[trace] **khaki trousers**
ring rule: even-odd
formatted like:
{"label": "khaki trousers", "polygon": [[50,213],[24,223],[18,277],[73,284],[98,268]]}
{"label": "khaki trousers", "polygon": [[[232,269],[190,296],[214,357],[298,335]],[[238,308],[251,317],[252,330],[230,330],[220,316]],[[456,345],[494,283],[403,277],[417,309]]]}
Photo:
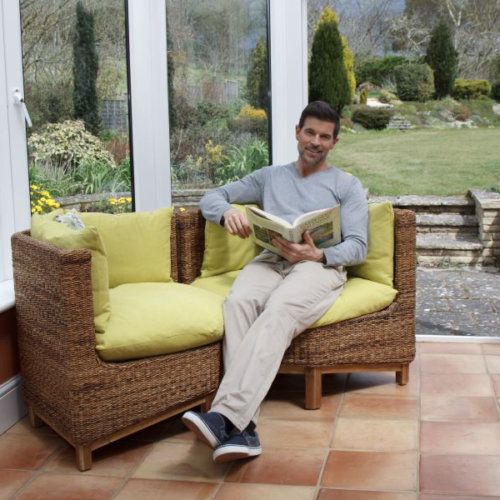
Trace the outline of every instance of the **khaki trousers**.
{"label": "khaki trousers", "polygon": [[247,265],[240,273],[223,305],[225,332],[223,346],[225,373],[210,410],[224,414],[241,432],[252,420],[256,421],[260,405],[267,393],[277,373],[284,354],[294,337],[301,333],[325,313],[339,295],[346,280],[346,274],[343,268],[325,267],[321,263],[306,261],[293,264],[268,251],[264,251]]}

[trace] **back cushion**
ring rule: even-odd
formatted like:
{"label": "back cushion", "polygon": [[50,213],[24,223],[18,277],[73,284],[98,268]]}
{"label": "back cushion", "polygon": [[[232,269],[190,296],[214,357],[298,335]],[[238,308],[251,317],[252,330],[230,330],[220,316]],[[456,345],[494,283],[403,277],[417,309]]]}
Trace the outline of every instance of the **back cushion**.
{"label": "back cushion", "polygon": [[393,287],[394,265],[394,214],[392,206],[389,201],[377,203],[370,203],[368,207],[369,217],[368,246],[368,251],[366,259],[364,263],[354,266],[348,267],[348,275],[355,277],[359,277]]}
{"label": "back cushion", "polygon": [[81,213],[80,216],[86,226],[96,227],[104,242],[107,254],[109,273],[109,286],[112,288],[125,283],[150,282],[166,282],[171,281],[170,273],[171,269],[170,246],[171,222],[173,207],[168,207],[149,212],[142,212],[119,214],[91,213]]}
{"label": "back cushion", "polygon": [[91,253],[91,275],[95,326],[96,332],[101,333],[105,331],[110,317],[110,300],[108,288],[108,267],[105,248],[102,240],[96,228],[91,227],[75,230],[55,220],[56,215],[63,214],[63,209],[44,215],[33,214],[31,224],[31,234],[34,239],[48,242],[61,248],[88,249]]}
{"label": "back cushion", "polygon": [[[201,272],[201,277],[209,277],[241,269],[263,249],[255,244],[251,238],[242,239],[237,236],[231,235],[222,227],[216,224],[207,221],[205,225],[205,247]],[[231,205],[244,214],[246,209],[243,205]]]}

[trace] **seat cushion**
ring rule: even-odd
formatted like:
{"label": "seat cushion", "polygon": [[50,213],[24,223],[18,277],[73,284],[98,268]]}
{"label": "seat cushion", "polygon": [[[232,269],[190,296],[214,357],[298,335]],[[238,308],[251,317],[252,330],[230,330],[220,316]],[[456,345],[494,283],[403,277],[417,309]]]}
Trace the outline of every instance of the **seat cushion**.
{"label": "seat cushion", "polygon": [[[205,278],[222,274],[231,271],[240,270],[263,249],[255,244],[251,238],[242,239],[237,236],[231,235],[222,227],[216,224],[207,221],[205,225],[205,247],[201,272],[201,277]],[[244,214],[245,207],[236,204],[232,206]]]}
{"label": "seat cushion", "polygon": [[368,207],[369,217],[368,246],[367,256],[364,263],[355,266],[351,266],[347,268],[349,276],[362,278],[392,287],[394,274],[393,272],[394,262],[394,214],[392,206],[389,201],[377,203],[370,203]]}
{"label": "seat cushion", "polygon": [[59,215],[65,214],[62,209],[44,215],[34,214],[31,221],[31,234],[33,238],[50,243],[61,248],[88,249],[91,253],[91,275],[94,317],[95,328],[96,332],[104,332],[108,324],[110,313],[110,299],[108,289],[108,265],[105,247],[101,237],[96,228],[90,227],[75,230],[54,219]]}
{"label": "seat cushion", "polygon": [[[341,294],[327,312],[312,325],[312,327],[323,326],[345,320],[380,311],[389,306],[393,301],[397,294],[397,290],[389,286],[361,278],[353,277],[349,277]],[[233,282],[240,271],[237,271],[207,278],[197,278],[192,284],[192,286],[217,293],[224,297],[228,295]]]}
{"label": "seat cushion", "polygon": [[170,234],[173,206],[153,211],[118,214],[94,213],[83,213],[79,214],[86,226],[95,226],[101,235],[107,252],[109,272],[109,286],[112,288],[125,283],[154,282],[167,282],[171,280]]}
{"label": "seat cushion", "polygon": [[112,313],[105,333],[96,334],[96,348],[101,358],[107,361],[116,361],[139,358],[176,352],[212,343],[222,338],[223,332],[222,297],[214,293],[187,285],[172,282],[168,283],[138,283],[124,284],[110,290],[111,306]]}

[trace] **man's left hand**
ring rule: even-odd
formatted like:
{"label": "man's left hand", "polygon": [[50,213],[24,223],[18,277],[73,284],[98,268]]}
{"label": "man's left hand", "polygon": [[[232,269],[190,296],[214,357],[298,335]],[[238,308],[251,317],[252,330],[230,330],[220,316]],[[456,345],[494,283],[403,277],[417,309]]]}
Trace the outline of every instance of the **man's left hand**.
{"label": "man's left hand", "polygon": [[272,241],[275,246],[279,249],[284,258],[291,263],[295,263],[300,261],[307,260],[321,262],[323,261],[324,254],[323,250],[317,248],[314,244],[314,242],[308,231],[304,231],[304,243],[293,243],[279,236],[274,237]]}

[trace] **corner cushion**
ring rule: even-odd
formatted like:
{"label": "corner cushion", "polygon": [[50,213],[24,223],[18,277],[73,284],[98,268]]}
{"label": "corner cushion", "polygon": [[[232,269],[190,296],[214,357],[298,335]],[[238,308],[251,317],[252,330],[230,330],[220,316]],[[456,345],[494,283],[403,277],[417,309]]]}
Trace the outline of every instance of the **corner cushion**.
{"label": "corner cushion", "polygon": [[369,220],[368,241],[368,251],[364,263],[355,266],[351,266],[347,268],[349,276],[362,278],[386,285],[392,287],[394,274],[393,270],[394,264],[394,214],[392,206],[390,202],[371,203],[368,206]]}
{"label": "corner cushion", "polygon": [[171,222],[173,207],[169,207],[147,212],[141,212],[118,214],[96,213],[83,213],[79,214],[86,226],[93,226],[97,228],[104,242],[107,254],[109,271],[109,286],[112,288],[125,283],[152,282],[166,282],[171,281],[171,267],[170,244]]}
{"label": "corner cushion", "polygon": [[96,228],[88,227],[78,230],[73,229],[55,220],[56,215],[61,215],[65,212],[61,209],[44,215],[34,214],[31,220],[31,236],[35,239],[47,242],[61,248],[74,249],[88,249],[91,253],[91,275],[95,328],[96,332],[105,332],[110,316],[110,299],[108,289],[108,266],[106,252],[103,242]]}
{"label": "corner cushion", "polygon": [[[255,244],[251,238],[242,239],[237,236],[231,235],[222,227],[214,223],[207,221],[205,225],[205,246],[201,271],[201,277],[205,278],[222,274],[231,271],[240,270],[251,260],[261,252],[262,248]],[[241,205],[233,204],[232,206],[244,214],[245,207]]]}
{"label": "corner cushion", "polygon": [[[323,316],[316,321],[311,327],[319,327],[383,310],[391,304],[397,295],[397,290],[389,286],[361,278],[349,277],[341,294]],[[233,282],[240,271],[233,272],[207,278],[197,278],[192,284],[192,286],[217,293],[224,297],[228,295]]]}
{"label": "corner cushion", "polygon": [[223,334],[222,297],[214,293],[182,284],[172,283],[140,283],[124,284],[110,290],[112,312],[107,330],[103,333],[96,334],[96,348],[101,358],[107,361],[116,361],[141,358],[186,350],[192,348],[212,343],[221,339]]}

